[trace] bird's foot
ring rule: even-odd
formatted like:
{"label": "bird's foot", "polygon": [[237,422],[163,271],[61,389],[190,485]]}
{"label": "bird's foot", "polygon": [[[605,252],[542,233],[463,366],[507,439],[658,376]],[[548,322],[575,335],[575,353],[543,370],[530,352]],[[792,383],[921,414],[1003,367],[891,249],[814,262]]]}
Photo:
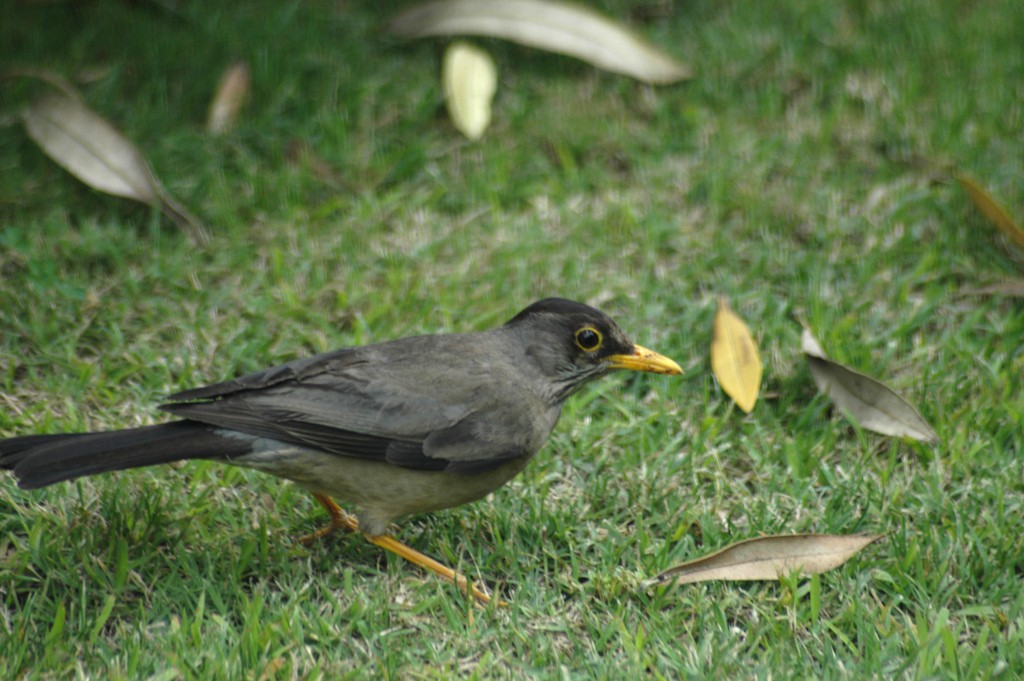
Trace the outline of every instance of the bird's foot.
{"label": "bird's foot", "polygon": [[309,545],[317,541],[339,529],[351,532],[359,531],[358,520],[343,510],[331,499],[325,495],[313,494],[314,498],[323,506],[328,513],[331,520],[330,524],[300,538],[299,541],[305,545]]}

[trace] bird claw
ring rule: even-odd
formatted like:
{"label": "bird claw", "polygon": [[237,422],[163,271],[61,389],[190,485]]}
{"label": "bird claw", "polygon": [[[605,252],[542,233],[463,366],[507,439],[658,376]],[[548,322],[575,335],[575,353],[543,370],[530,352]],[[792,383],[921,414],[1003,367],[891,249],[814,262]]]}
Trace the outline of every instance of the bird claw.
{"label": "bird claw", "polygon": [[325,537],[339,529],[351,532],[359,531],[359,524],[357,519],[344,511],[331,499],[324,495],[315,494],[313,495],[327,511],[331,520],[330,524],[319,529],[312,533],[300,537],[297,541],[307,546]]}

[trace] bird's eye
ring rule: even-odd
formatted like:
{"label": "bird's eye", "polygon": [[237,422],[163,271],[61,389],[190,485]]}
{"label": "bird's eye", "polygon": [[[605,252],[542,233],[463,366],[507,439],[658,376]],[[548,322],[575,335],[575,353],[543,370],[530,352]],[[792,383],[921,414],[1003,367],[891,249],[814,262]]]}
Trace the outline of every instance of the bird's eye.
{"label": "bird's eye", "polygon": [[585,326],[576,331],[575,336],[575,342],[580,349],[586,352],[590,352],[594,351],[600,347],[603,341],[602,335],[598,330],[591,326]]}

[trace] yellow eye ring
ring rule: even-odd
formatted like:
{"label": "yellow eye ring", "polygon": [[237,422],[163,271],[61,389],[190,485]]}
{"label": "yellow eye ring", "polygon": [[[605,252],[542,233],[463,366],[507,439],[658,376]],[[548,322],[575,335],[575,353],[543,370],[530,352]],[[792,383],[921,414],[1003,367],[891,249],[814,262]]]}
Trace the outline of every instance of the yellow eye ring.
{"label": "yellow eye ring", "polygon": [[598,349],[603,343],[603,336],[595,327],[588,325],[576,331],[574,338],[577,346],[585,352],[592,352]]}

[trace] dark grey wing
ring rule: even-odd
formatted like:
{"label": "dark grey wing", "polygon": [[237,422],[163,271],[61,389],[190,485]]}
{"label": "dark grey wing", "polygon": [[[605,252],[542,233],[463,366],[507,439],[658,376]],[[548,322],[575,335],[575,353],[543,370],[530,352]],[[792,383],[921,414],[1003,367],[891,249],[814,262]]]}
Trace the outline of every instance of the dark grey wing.
{"label": "dark grey wing", "polygon": [[297,360],[256,372],[234,379],[172,394],[167,399],[169,403],[188,402],[198,400],[208,400],[246,391],[265,388],[291,381],[299,381],[311,374],[336,371],[360,362],[358,348],[344,348],[311,357]]}
{"label": "dark grey wing", "polygon": [[[349,349],[301,360],[222,383],[176,394],[162,409],[183,418],[318,449],[343,456],[380,460],[402,467],[426,470],[486,470],[529,452],[514,443],[481,438],[473,443],[470,432],[481,432],[477,425],[470,429],[462,423],[476,423],[490,407],[478,398],[488,380],[486,373],[464,366],[461,371],[422,360],[443,353],[447,358],[468,356],[462,348],[432,347],[434,337],[424,337],[375,346]],[[447,446],[447,432],[459,441],[458,447]]]}
{"label": "dark grey wing", "polygon": [[[521,438],[522,431],[501,429],[495,421],[501,418],[501,414],[496,412],[475,412],[450,428],[436,431],[430,434],[420,446],[425,458],[432,461],[446,461],[446,471],[468,474],[485,471],[498,466],[512,459],[531,456],[540,448]],[[481,456],[481,452],[487,452],[487,456]],[[548,434],[544,433],[541,444]]]}
{"label": "dark grey wing", "polygon": [[[180,417],[250,434],[317,449],[343,456],[392,462],[403,467],[425,470],[444,470],[449,463],[443,460],[427,457],[423,450],[424,435],[408,435],[401,438],[381,433],[365,432],[319,422],[316,417],[330,411],[318,403],[315,413],[305,412],[294,397],[294,392],[309,392],[302,388],[287,390],[284,385],[285,390],[274,390],[270,393],[250,393],[234,390],[227,396],[212,401],[165,404],[162,409]],[[282,397],[281,392],[292,392],[290,399],[280,399],[280,404],[273,404]],[[338,423],[344,423],[344,412],[339,412]],[[361,419],[352,419],[358,423]]]}

